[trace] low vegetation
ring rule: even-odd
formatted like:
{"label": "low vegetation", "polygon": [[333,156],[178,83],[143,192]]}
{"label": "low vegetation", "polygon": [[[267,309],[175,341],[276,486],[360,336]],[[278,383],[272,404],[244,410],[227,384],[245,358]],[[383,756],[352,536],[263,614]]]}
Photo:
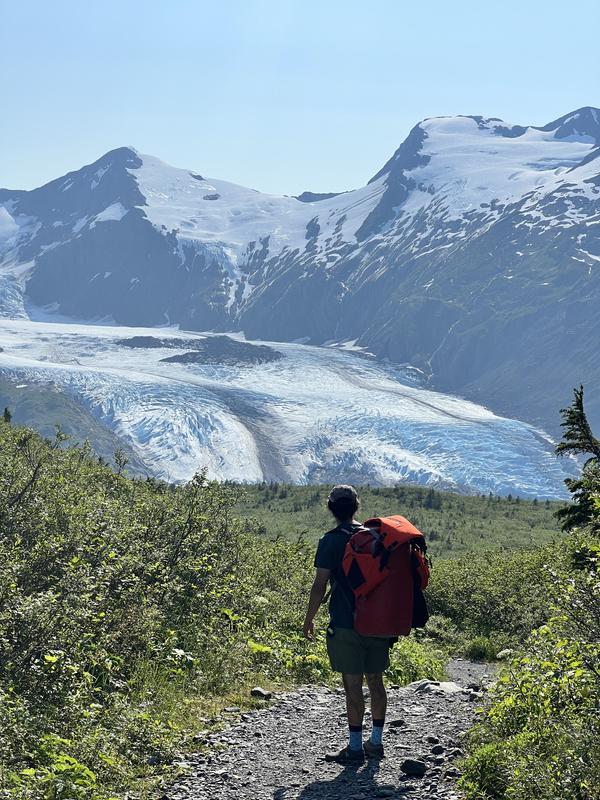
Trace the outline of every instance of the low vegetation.
{"label": "low vegetation", "polygon": [[[252,682],[272,685],[331,680],[323,642],[313,647],[301,638],[303,602],[312,571],[313,548],[306,543],[263,537],[252,523],[240,521],[232,511],[243,490],[208,482],[202,474],[181,488],[125,476],[123,458],[118,454],[116,470],[104,465],[85,447],[65,448],[60,433],[52,442],[25,428],[13,426],[7,413],[0,428],[0,790],[14,797],[60,799],[119,796],[127,790],[151,792],[164,772],[172,777],[178,751],[198,748],[219,707],[249,704]],[[398,682],[443,674],[444,652],[410,639],[395,651],[391,677]]]}
{"label": "low vegetation", "polygon": [[600,442],[592,434],[583,410],[583,390],[578,390],[572,407],[563,411],[565,434],[558,451],[579,453],[587,458],[580,478],[569,482],[575,502],[560,514],[569,535],[560,549],[546,552],[538,574],[543,575],[544,599],[548,609],[546,621],[534,629],[507,669],[502,672],[480,725],[473,731],[470,755],[465,764],[462,786],[471,800],[598,800],[600,793]]}
{"label": "low vegetation", "polygon": [[[361,518],[401,513],[427,534],[429,552],[435,557],[520,548],[531,548],[557,539],[560,534],[560,525],[554,513],[565,504],[544,500],[524,500],[516,496],[500,497],[492,495],[467,496],[421,487],[402,484],[393,487],[361,487]],[[245,487],[245,492],[236,509],[240,515],[254,519],[263,535],[296,540],[300,537],[314,543],[331,525],[331,518],[326,510],[327,486],[297,486],[279,483],[263,483]]]}
{"label": "low vegetation", "polygon": [[[59,432],[53,441],[11,423],[8,413],[0,425],[0,794],[15,800],[80,800],[155,795],[176,772],[181,753],[201,748],[225,706],[251,706],[250,688],[255,682],[267,687],[332,680],[322,642],[306,644],[300,633],[316,538],[328,526],[323,487],[260,486],[251,488],[211,483],[202,473],[182,488],[126,476],[122,454],[111,469],[86,447],[66,447]],[[436,557],[429,597],[433,616],[427,629],[395,646],[389,679],[400,683],[423,677],[441,677],[448,654],[462,652],[474,658],[494,658],[500,649],[514,648],[514,659],[504,671],[472,739],[462,784],[470,800],[597,800],[599,748],[600,610],[598,573],[600,509],[596,440],[585,426],[582,401],[579,415],[571,416],[565,439],[591,456],[580,479],[571,485],[576,502],[561,517],[567,533],[562,535],[554,518],[555,504],[483,497],[461,497],[410,487],[363,491],[364,515],[403,511],[428,534]]]}

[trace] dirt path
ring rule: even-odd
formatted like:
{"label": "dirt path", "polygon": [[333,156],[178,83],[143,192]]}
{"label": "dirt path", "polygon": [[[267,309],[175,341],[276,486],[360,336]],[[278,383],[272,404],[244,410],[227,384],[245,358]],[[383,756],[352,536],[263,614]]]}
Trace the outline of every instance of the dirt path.
{"label": "dirt path", "polygon": [[[461,756],[461,736],[472,724],[482,693],[474,690],[490,682],[490,673],[486,666],[455,660],[448,667],[450,682],[439,684],[423,681],[404,687],[389,687],[389,706],[384,737],[386,757],[383,761],[345,767],[325,762],[324,753],[346,743],[346,725],[342,691],[319,687],[305,687],[297,691],[278,694],[270,706],[246,714],[224,731],[209,736],[210,751],[190,758],[191,773],[167,793],[169,800],[294,800],[366,800],[377,797],[455,800],[460,797],[455,787],[458,771],[453,762]],[[409,758],[425,761],[426,771],[424,777],[408,777],[401,770],[401,764]],[[367,715],[366,726],[368,732],[371,719]]]}

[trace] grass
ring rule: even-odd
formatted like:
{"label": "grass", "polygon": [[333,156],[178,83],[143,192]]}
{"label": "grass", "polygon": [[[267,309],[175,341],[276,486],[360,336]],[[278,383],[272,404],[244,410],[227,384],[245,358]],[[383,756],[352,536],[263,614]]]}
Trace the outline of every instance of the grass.
{"label": "grass", "polygon": [[[509,550],[537,547],[560,537],[560,527],[554,516],[555,511],[564,504],[557,502],[502,498],[488,495],[466,496],[403,484],[395,487],[383,488],[360,487],[361,507],[359,519],[401,513],[426,534],[430,555],[449,556],[492,550]],[[233,510],[241,516],[255,520],[264,536],[295,540],[300,537],[315,543],[324,532],[332,527],[332,519],[326,508],[328,486],[298,486],[274,483],[244,486],[244,495]]]}

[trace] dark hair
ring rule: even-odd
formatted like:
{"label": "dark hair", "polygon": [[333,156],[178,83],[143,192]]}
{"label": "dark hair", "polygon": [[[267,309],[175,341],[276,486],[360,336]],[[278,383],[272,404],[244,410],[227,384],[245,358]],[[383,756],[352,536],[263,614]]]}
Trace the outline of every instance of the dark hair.
{"label": "dark hair", "polygon": [[359,505],[358,499],[353,497],[342,497],[335,500],[328,500],[328,508],[335,518],[343,522],[352,519],[358,509]]}

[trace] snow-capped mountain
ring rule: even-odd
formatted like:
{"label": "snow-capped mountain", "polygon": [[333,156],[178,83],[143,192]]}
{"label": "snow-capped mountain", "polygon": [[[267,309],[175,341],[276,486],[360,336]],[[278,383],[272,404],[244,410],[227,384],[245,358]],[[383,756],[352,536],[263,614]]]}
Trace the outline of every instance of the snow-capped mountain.
{"label": "snow-capped mountain", "polygon": [[409,363],[422,370],[432,387],[462,394],[492,406],[497,411],[555,427],[558,408],[569,402],[571,386],[586,383],[592,419],[600,422],[600,368],[597,355],[600,338],[600,109],[583,108],[542,127],[511,125],[500,120],[477,117],[430,118],[418,124],[388,162],[365,187],[335,195],[272,196],[171,166],[127,147],[110,152],[93,164],[30,192],[0,190],[0,305],[6,317],[27,316],[34,307],[79,320],[106,318],[125,325],[177,324],[191,330],[242,330],[251,338],[284,341],[353,341],[392,363]]}

